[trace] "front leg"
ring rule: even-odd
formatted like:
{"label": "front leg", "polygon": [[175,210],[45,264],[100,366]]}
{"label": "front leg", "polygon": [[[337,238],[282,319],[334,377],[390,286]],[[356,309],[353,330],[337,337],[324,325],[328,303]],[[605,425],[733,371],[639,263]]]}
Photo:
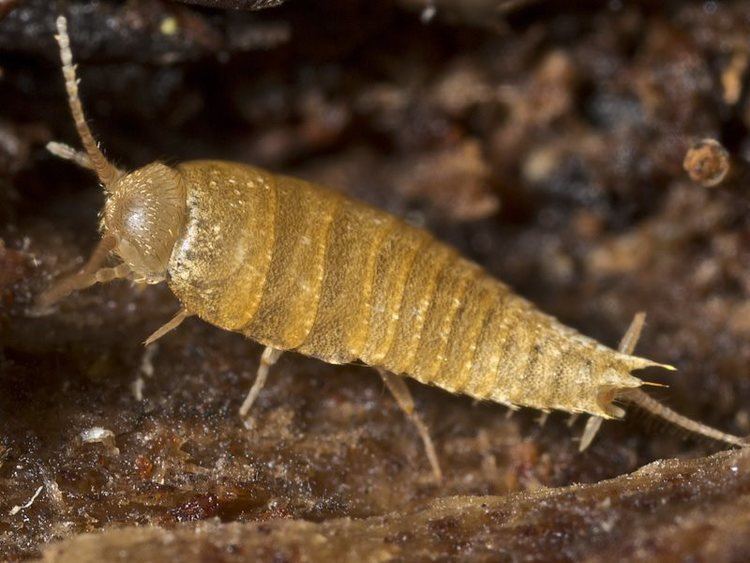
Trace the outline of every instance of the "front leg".
{"label": "front leg", "polygon": [[148,337],[144,342],[144,346],[148,346],[161,338],[165,335],[178,327],[184,320],[192,315],[183,307],[181,307],[174,317],[168,321]]}
{"label": "front leg", "polygon": [[64,298],[71,293],[91,286],[97,283],[105,283],[117,279],[125,278],[131,273],[129,267],[125,264],[121,264],[113,268],[105,268],[101,267],[111,251],[116,247],[115,237],[105,236],[97,245],[86,263],[79,271],[56,282],[38,296],[35,306],[37,310],[42,311]]}

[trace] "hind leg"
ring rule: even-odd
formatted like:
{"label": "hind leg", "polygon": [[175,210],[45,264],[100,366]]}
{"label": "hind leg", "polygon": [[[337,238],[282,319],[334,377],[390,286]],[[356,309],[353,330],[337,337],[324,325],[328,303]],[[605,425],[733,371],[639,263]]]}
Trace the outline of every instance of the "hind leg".
{"label": "hind leg", "polygon": [[405,413],[416,427],[422,440],[425,451],[437,482],[442,482],[442,473],[434,445],[431,438],[427,427],[415,409],[413,398],[406,384],[402,378],[383,369],[377,368],[378,373],[380,374],[386,386],[393,396],[399,406]]}
{"label": "hind leg", "polygon": [[[618,345],[618,352],[625,354],[632,354],[640,337],[645,321],[646,315],[643,311],[635,314],[628,329]],[[602,417],[590,416],[586,423],[579,445],[579,451],[582,452],[588,448],[594,439],[600,428],[603,421]]]}
{"label": "hind leg", "polygon": [[244,418],[247,414],[265,384],[271,366],[273,366],[282,354],[283,350],[278,350],[271,347],[266,347],[262,354],[257,372],[256,379],[239,410],[240,416]]}

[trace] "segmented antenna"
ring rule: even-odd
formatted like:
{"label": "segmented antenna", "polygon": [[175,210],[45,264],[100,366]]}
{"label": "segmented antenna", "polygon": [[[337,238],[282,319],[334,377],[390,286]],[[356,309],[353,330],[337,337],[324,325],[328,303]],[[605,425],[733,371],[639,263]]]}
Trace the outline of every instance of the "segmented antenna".
{"label": "segmented antenna", "polygon": [[67,28],[67,22],[65,17],[61,15],[56,20],[57,33],[55,37],[59,45],[62,68],[69,104],[81,142],[89,158],[92,167],[106,190],[118,179],[124,174],[108,161],[99,148],[86,122],[84,112],[79,98],[78,81],[76,74],[76,66],[74,65]]}

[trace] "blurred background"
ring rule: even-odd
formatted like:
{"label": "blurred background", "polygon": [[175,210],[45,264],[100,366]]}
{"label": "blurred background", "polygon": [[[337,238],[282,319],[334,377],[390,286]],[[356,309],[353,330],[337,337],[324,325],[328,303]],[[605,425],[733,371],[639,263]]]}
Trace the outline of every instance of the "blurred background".
{"label": "blurred background", "polygon": [[[747,555],[748,485],[741,453],[703,459],[721,446],[688,438],[633,411],[626,422],[607,423],[588,452],[576,452],[582,424],[556,413],[541,427],[538,413],[524,411],[508,419],[505,409],[409,383],[437,445],[447,480],[434,484],[418,438],[371,369],[329,366],[289,354],[276,365],[246,429],[235,413],[254,376],[260,347],[192,319],[146,354],[140,343],[178,309],[168,289],[115,283],[70,297],[49,317],[28,315],[33,296],[57,277],[76,268],[95,245],[102,192],[92,175],[50,155],[43,147],[52,140],[79,145],[66,102],[53,32],[56,15],[66,13],[88,121],[108,157],[127,170],[155,161],[217,158],[248,162],[329,185],[429,229],[562,321],[614,347],[637,310],[649,313],[638,354],[679,367],[677,374],[649,373],[647,379],[669,385],[651,394],[683,413],[736,434],[750,434],[750,216],[748,212],[750,2],[479,0],[304,1],[300,0],[86,1],[0,0],[0,554],[12,559],[37,556],[51,540],[69,540],[70,553],[106,554],[108,535],[98,536],[82,551],[79,534],[130,525],[154,525],[117,540],[131,556],[158,557],[164,530],[180,530],[175,545],[224,560],[247,557],[299,560],[381,553],[388,557],[607,560],[616,544],[620,555],[728,560]],[[607,481],[661,458],[693,458],[631,477]],[[339,528],[344,517],[365,518],[354,536]],[[489,495],[486,501],[456,501],[433,504],[453,495]],[[315,533],[328,539],[331,552],[316,552]],[[562,493],[543,515],[530,509]],[[230,550],[229,531],[243,537]]]}

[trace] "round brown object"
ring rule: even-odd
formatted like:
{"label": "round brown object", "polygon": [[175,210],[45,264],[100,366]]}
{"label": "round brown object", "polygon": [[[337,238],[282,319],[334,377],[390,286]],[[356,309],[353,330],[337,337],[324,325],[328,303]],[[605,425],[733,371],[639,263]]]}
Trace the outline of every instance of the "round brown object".
{"label": "round brown object", "polygon": [[730,169],[730,159],[728,151],[716,140],[708,138],[700,141],[693,145],[688,151],[683,162],[683,166],[693,181],[705,187],[715,187],[725,179]]}

